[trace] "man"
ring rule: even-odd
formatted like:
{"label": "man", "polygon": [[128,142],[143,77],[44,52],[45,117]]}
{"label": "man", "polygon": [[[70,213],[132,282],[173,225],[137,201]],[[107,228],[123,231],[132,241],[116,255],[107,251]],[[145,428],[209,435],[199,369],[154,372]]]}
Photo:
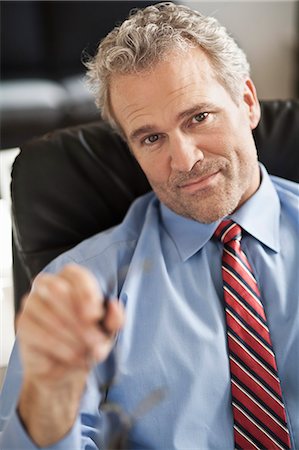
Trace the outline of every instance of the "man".
{"label": "man", "polygon": [[[1,448],[51,448],[55,449],[96,448],[103,439],[105,415],[99,405],[107,400],[116,403],[131,414],[147,395],[162,387],[166,397],[141,417],[129,434],[128,448],[182,449],[299,448],[298,385],[298,291],[296,243],[298,239],[297,207],[298,192],[296,184],[280,179],[270,179],[264,167],[258,164],[252,133],[260,118],[260,108],[245,55],[215,19],[203,16],[185,7],[164,3],[137,12],[103,40],[95,57],[89,64],[89,77],[104,118],[125,138],[154,190],[135,202],[121,225],[91,238],[57,259],[36,279],[19,321],[18,339],[3,392],[1,418]],[[119,377],[103,398],[97,383],[107,364],[106,360],[113,346],[120,351]]]}

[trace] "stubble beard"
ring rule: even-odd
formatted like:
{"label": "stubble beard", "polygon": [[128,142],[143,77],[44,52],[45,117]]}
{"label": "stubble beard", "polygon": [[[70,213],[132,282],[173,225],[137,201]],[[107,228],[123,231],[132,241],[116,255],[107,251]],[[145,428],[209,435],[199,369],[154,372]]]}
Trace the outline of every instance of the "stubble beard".
{"label": "stubble beard", "polygon": [[[248,169],[243,167],[242,174],[238,174],[239,167],[226,160],[218,160],[216,161],[208,161],[193,169],[190,173],[186,174],[180,173],[170,178],[166,186],[156,184],[153,188],[161,202],[177,214],[196,221],[206,224],[214,222],[234,212],[238,207],[242,197],[249,184],[248,177],[244,175]],[[216,186],[208,187],[197,192],[187,194],[183,192],[179,186],[185,183],[207,175],[214,173],[220,171],[220,180]]]}

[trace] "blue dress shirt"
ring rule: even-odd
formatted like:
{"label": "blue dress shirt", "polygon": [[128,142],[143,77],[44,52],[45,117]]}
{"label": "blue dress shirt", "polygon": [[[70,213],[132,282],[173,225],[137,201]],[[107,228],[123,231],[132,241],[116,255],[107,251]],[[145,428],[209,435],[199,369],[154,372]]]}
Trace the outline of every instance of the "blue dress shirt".
{"label": "blue dress shirt", "polygon": [[[46,270],[56,272],[67,262],[75,262],[88,268],[94,273],[106,295],[119,298],[126,307],[126,323],[115,344],[120,351],[119,374],[116,384],[109,390],[108,400],[118,403],[129,413],[152,391],[161,387],[166,390],[166,397],[138,421],[130,434],[129,447],[133,449],[221,450],[234,449],[229,366],[227,346],[221,270],[222,245],[211,237],[219,222],[206,225],[177,215],[159,202],[152,192],[135,201],[122,224],[87,240],[51,263]],[[242,246],[252,266],[259,284],[277,361],[293,449],[299,449],[299,272],[299,225],[298,206],[299,192],[297,184],[268,175],[261,165],[262,182],[258,191],[230,217],[245,229]],[[91,372],[81,404],[80,413],[73,428],[63,440],[48,449],[69,450],[97,448],[95,443],[102,440],[104,415],[98,408],[101,400],[98,385],[104,363]],[[0,424],[0,449],[37,449],[24,430],[15,411],[22,375],[16,342],[1,395]]]}

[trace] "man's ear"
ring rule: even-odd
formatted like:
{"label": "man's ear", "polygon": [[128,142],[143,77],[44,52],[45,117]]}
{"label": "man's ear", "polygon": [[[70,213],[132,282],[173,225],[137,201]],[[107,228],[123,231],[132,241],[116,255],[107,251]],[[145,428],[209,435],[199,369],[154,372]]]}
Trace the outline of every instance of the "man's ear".
{"label": "man's ear", "polygon": [[248,115],[250,123],[251,130],[255,129],[259,122],[261,114],[260,105],[257,96],[256,89],[251,79],[248,78],[245,83],[244,88],[243,96],[243,100],[248,110]]}

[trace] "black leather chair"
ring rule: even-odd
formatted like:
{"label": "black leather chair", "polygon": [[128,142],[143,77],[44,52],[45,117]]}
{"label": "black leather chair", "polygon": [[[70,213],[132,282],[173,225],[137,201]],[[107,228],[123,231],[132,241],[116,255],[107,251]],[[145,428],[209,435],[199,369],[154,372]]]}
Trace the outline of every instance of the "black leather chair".
{"label": "black leather chair", "polygon": [[[32,279],[53,258],[88,237],[120,222],[134,199],[150,189],[146,179],[123,141],[103,122],[99,121],[90,124],[59,130],[23,145],[13,167],[11,188],[12,196],[13,248],[14,261],[13,265],[15,300],[16,311],[18,311],[21,297],[29,289]],[[254,134],[260,159],[271,174],[299,182],[299,101],[271,101],[261,102],[262,110],[262,119]]]}

